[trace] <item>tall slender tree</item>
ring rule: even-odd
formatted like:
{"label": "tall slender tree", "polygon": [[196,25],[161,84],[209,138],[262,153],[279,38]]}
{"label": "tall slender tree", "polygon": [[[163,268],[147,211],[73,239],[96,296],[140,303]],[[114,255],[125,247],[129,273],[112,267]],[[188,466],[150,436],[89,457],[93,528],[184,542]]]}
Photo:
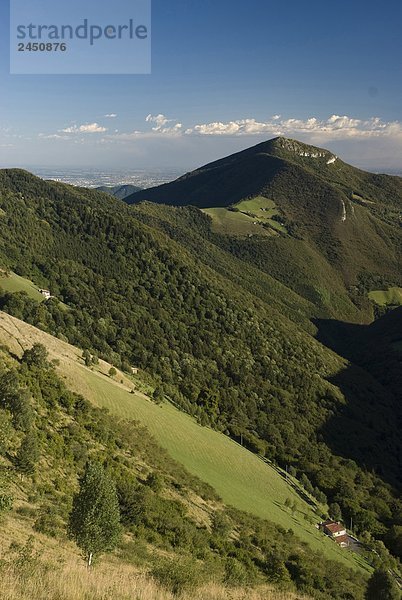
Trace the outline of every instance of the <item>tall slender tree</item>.
{"label": "tall slender tree", "polygon": [[40,454],[38,439],[34,431],[30,430],[24,437],[15,457],[15,464],[21,475],[31,475],[34,473],[37,461],[39,460]]}
{"label": "tall slender tree", "polygon": [[69,520],[69,533],[83,552],[90,568],[94,556],[114,549],[118,541],[121,532],[119,507],[115,484],[99,463],[93,462],[88,462],[83,475],[80,479],[80,488],[73,500],[73,505]]}

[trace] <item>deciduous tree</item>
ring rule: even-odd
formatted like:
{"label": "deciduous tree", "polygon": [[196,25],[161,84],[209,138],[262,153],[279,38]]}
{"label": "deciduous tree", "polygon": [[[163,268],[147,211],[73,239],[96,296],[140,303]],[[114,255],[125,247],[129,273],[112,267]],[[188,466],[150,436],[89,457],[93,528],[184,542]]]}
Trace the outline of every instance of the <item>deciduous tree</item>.
{"label": "deciduous tree", "polygon": [[400,594],[395,581],[391,574],[383,569],[378,569],[373,574],[369,581],[366,593],[366,600],[400,600]]}
{"label": "deciduous tree", "polygon": [[80,481],[80,488],[73,500],[73,505],[69,520],[69,532],[85,555],[88,565],[91,566],[94,555],[111,551],[115,548],[121,532],[119,507],[115,484],[99,463],[88,462]]}

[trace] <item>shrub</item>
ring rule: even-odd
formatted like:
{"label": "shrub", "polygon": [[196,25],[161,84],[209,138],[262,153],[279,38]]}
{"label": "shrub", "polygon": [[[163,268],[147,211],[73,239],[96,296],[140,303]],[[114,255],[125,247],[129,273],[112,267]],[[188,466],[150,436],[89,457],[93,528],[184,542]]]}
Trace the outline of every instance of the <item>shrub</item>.
{"label": "shrub", "polygon": [[224,583],[230,586],[242,586],[249,582],[249,577],[246,569],[244,565],[234,558],[228,558],[225,562]]}
{"label": "shrub", "polygon": [[13,496],[10,495],[5,493],[0,493],[0,515],[3,513],[10,511],[12,509],[13,501]]}
{"label": "shrub", "polygon": [[9,450],[13,440],[14,434],[14,430],[11,424],[11,420],[9,415],[6,411],[0,410],[0,454],[5,454]]}
{"label": "shrub", "polygon": [[147,477],[145,482],[147,486],[151,488],[154,492],[160,492],[163,488],[164,481],[163,477],[159,474],[154,472],[151,472]]}
{"label": "shrub", "polygon": [[197,588],[202,582],[202,575],[200,567],[190,558],[186,558],[181,560],[175,559],[164,559],[159,561],[153,568],[151,572],[152,576],[164,587],[172,593],[176,595],[186,592],[190,592]]}
{"label": "shrub", "polygon": [[50,537],[58,537],[63,531],[64,524],[62,520],[56,511],[54,507],[44,505],[46,506],[41,507],[40,513],[33,526],[34,530],[40,533],[42,533]]}

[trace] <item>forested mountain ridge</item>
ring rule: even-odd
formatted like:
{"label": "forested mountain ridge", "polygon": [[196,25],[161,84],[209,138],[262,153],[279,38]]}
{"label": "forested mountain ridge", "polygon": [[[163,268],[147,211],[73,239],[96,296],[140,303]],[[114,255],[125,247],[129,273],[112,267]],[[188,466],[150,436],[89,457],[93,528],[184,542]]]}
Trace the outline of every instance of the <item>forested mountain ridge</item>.
{"label": "forested mountain ridge", "polygon": [[[334,321],[317,322],[319,332],[318,336],[327,346],[332,348],[339,354],[360,365],[375,376],[380,383],[392,392],[397,402],[400,402],[402,379],[402,307],[397,307],[369,325],[356,325]],[[396,411],[395,417],[398,418],[398,412]]]}
{"label": "forested mountain ridge", "polygon": [[272,276],[318,306],[329,316],[357,322],[368,322],[373,314],[367,292],[402,285],[402,235],[401,231],[402,178],[365,172],[349,165],[329,151],[285,138],[276,138],[200,168],[171,183],[137,193],[128,198],[127,202],[137,204],[145,200],[175,206],[195,206],[204,210],[210,222],[204,231],[217,245]]}
{"label": "forested mountain ridge", "polygon": [[[144,200],[168,203],[170,195],[172,205],[193,205],[201,208],[230,205],[244,198],[264,192],[267,186],[291,163],[307,171],[311,175],[315,175],[323,182],[334,185],[348,196],[349,192],[360,193],[363,200],[378,200],[390,206],[398,205],[402,196],[402,179],[399,177],[366,172],[345,163],[330,151],[291,139],[278,137],[203,166],[181,177],[173,182],[138,192],[127,198],[127,202],[134,203]],[[216,188],[214,183],[221,183]],[[249,170],[254,168],[254,173]]]}
{"label": "forested mountain ridge", "polygon": [[[42,181],[21,170],[0,171],[0,248],[1,266],[33,279],[38,286],[48,288],[55,297],[42,305],[20,294],[1,294],[1,308],[57,336],[63,336],[76,345],[93,352],[126,369],[137,364],[159,381],[166,395],[205,424],[227,432],[236,439],[242,438],[248,448],[305,475],[314,493],[326,495],[330,504],[340,504],[343,519],[353,519],[357,532],[377,536],[396,548],[394,526],[399,525],[400,507],[395,488],[400,480],[400,440],[392,415],[395,400],[392,394],[362,368],[356,373],[345,360],[319,343],[296,321],[306,322],[320,310],[262,272],[257,293],[252,289],[260,270],[251,268],[247,278],[235,270],[246,263],[215,243],[197,252],[181,229],[177,236],[144,218],[144,211],[92,191]],[[208,218],[195,210],[194,222],[208,225]],[[355,410],[365,402],[370,411]],[[187,219],[191,209],[182,209]],[[275,295],[286,294],[285,301]],[[60,298],[69,308],[59,304]]]}
{"label": "forested mountain ridge", "polygon": [[105,186],[95,187],[96,191],[104,192],[122,200],[126,198],[136,192],[141,191],[142,188],[129,184],[123,185],[109,186],[103,185]]}

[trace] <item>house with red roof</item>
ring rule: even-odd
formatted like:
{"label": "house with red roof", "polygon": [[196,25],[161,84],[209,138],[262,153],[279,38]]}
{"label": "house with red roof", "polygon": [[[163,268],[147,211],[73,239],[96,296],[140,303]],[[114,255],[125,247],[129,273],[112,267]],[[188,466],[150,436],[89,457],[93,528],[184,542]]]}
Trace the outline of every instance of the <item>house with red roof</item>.
{"label": "house with red roof", "polygon": [[346,530],[345,526],[339,522],[328,520],[319,524],[319,528],[327,535],[336,542],[339,546],[344,547],[349,546],[349,537]]}

